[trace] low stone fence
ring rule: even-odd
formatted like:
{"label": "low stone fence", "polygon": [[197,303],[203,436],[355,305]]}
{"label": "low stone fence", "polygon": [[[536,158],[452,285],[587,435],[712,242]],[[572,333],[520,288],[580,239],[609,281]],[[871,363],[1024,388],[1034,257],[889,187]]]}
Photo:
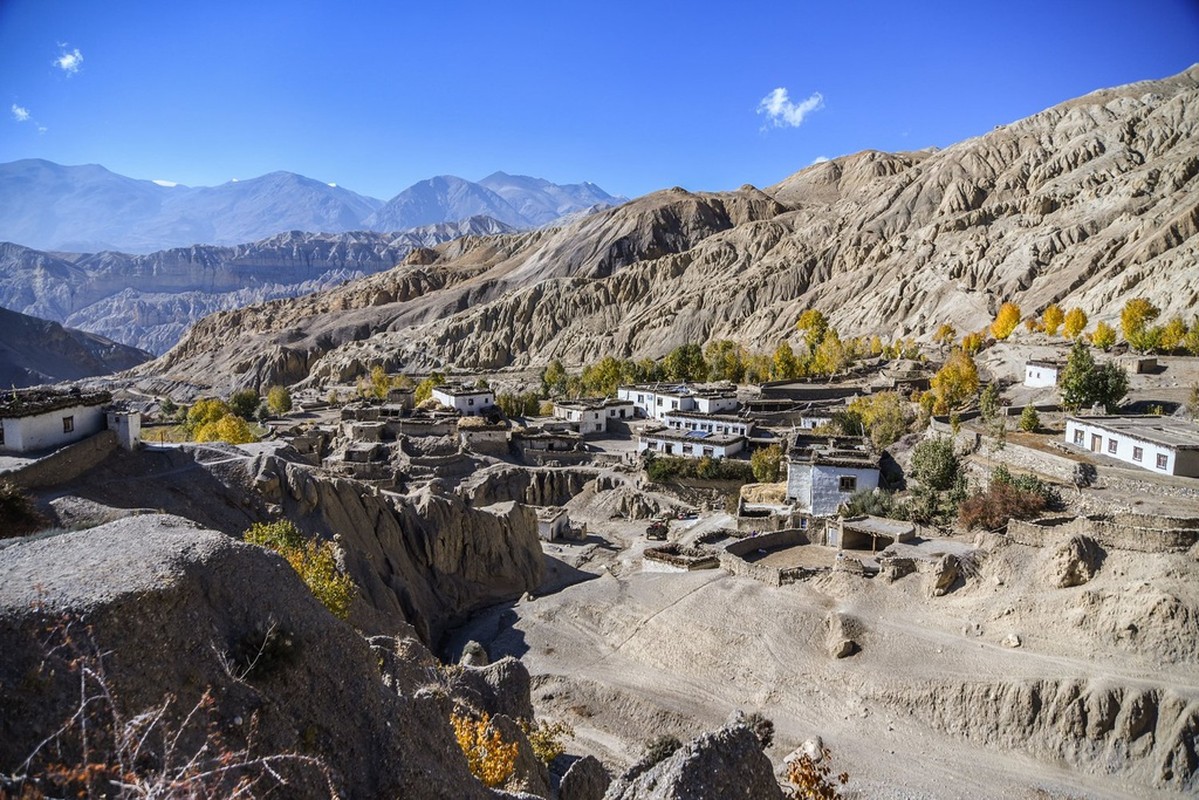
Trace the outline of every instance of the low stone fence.
{"label": "low stone fence", "polygon": [[698,547],[685,547],[675,542],[661,546],[648,548],[643,553],[645,571],[688,571],[704,569],[715,569],[719,563],[718,555],[710,550]]}
{"label": "low stone fence", "polygon": [[62,484],[73,480],[94,468],[118,448],[117,433],[106,429],[86,439],[61,448],[46,456],[12,471],[0,475],[0,479],[7,480],[25,489],[37,489]]}
{"label": "low stone fence", "polygon": [[797,529],[788,529],[778,532],[743,538],[727,545],[719,555],[719,563],[722,568],[734,575],[749,577],[772,586],[780,586],[804,580],[829,571],[829,567],[808,567],[800,566],[781,568],[746,561],[745,556],[761,550],[769,551],[810,544],[807,532]]}
{"label": "low stone fence", "polygon": [[1053,518],[1031,521],[1010,520],[1007,527],[1007,536],[1013,541],[1029,546],[1042,547],[1055,545],[1075,535],[1089,535],[1106,548],[1151,553],[1176,552],[1187,550],[1199,542],[1199,518],[1175,518],[1147,515],[1121,514],[1108,517]]}

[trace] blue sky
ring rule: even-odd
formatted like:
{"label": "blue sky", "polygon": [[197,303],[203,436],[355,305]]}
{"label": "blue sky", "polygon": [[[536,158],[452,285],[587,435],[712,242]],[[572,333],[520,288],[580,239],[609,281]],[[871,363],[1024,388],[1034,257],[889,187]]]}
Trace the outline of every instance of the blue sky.
{"label": "blue sky", "polygon": [[632,196],[676,185],[699,191],[771,184],[814,161],[869,148],[891,150],[945,146],[1098,88],[1174,74],[1199,61],[1199,3],[1182,1],[944,3],[808,2],[437,2],[164,2],[0,0],[0,162],[35,156],[67,164],[96,163],[133,177],[206,185],[286,169],[386,200],[415,181],[440,173],[478,179],[497,169],[561,182],[593,181],[609,191]]}

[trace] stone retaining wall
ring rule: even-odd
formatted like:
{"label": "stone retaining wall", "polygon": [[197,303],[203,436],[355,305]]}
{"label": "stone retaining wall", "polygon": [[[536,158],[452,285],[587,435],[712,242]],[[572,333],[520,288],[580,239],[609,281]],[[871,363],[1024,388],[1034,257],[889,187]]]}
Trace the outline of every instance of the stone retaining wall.
{"label": "stone retaining wall", "polygon": [[118,448],[117,434],[110,430],[105,430],[86,439],[61,448],[38,460],[0,476],[26,489],[35,489],[58,485],[75,479],[94,468]]}

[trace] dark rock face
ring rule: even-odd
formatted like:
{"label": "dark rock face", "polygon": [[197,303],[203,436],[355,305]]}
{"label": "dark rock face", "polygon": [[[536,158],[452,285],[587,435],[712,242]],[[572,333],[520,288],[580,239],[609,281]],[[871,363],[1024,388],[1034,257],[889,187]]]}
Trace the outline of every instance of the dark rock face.
{"label": "dark rock face", "polygon": [[[363,638],[324,610],[280,557],[176,517],[145,515],[39,540],[18,540],[0,551],[0,773],[12,773],[79,705],[79,682],[64,670],[46,672],[46,629],[62,617],[84,621],[71,627],[78,646],[104,653],[103,670],[126,717],[161,704],[166,695],[176,696],[164,722],[173,729],[186,728],[181,719],[209,687],[213,698],[207,716],[230,748],[249,746],[255,754],[305,753],[323,759],[336,787],[346,797],[484,798],[493,796],[471,776],[447,722],[449,701],[400,679],[388,687],[380,673],[380,661]],[[285,791],[289,797],[327,797],[328,784],[318,771],[286,770],[293,782]],[[193,754],[203,739],[203,730],[184,736],[182,752]],[[246,659],[261,651],[272,656],[250,668]]]}
{"label": "dark rock face", "polygon": [[152,354],[82,331],[63,327],[59,324],[0,308],[0,385],[18,388],[108,374],[131,368],[152,358]]}
{"label": "dark rock face", "polygon": [[732,725],[700,736],[657,765],[631,779],[623,777],[614,782],[605,796],[606,800],[780,800],[783,794],[774,776],[770,762],[763,752],[757,737],[749,728],[741,725]]}
{"label": "dark rock face", "polygon": [[592,756],[586,756],[573,763],[562,778],[559,787],[559,800],[602,800],[611,782],[608,772],[598,760]]}

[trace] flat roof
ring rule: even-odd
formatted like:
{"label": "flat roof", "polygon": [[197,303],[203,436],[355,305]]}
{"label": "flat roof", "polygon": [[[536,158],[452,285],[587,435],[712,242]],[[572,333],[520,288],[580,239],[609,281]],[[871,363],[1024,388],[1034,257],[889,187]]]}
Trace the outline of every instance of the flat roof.
{"label": "flat roof", "polygon": [[788,453],[788,462],[804,464],[843,466],[878,469],[879,464],[879,455],[867,439],[859,437],[815,437],[797,436],[795,443]]}
{"label": "flat roof", "polygon": [[559,408],[581,410],[593,410],[616,406],[630,406],[635,404],[630,400],[622,400],[614,398],[602,397],[604,398],[581,398],[570,400],[555,401],[554,405]]}
{"label": "flat roof", "polygon": [[701,412],[697,411],[688,411],[672,410],[664,414],[665,418],[679,417],[712,421],[730,422],[735,423],[748,424],[752,421],[733,415]]}
{"label": "flat roof", "polygon": [[21,418],[35,416],[77,406],[94,406],[109,403],[112,399],[111,393],[107,391],[10,390],[0,393],[0,418]]}
{"label": "flat roof", "polygon": [[849,530],[868,533],[872,535],[883,536],[893,538],[915,532],[915,525],[909,522],[902,521],[868,515],[864,515],[857,517],[849,517],[842,520],[843,527]]}
{"label": "flat roof", "polygon": [[649,384],[631,384],[621,385],[618,389],[628,391],[639,391],[670,396],[717,397],[736,397],[736,390],[731,388],[705,387],[686,383],[670,382]]}
{"label": "flat roof", "polygon": [[1026,361],[1026,366],[1034,366],[1055,369],[1060,369],[1062,365],[1060,362],[1042,359],[1030,359]]}
{"label": "flat roof", "polygon": [[720,434],[715,434],[699,431],[685,431],[662,427],[642,431],[640,437],[674,441],[681,441],[694,444],[696,443],[722,446],[741,441],[744,437],[736,435]]}
{"label": "flat roof", "polygon": [[490,388],[483,388],[469,387],[458,385],[452,385],[445,384],[433,388],[433,391],[452,396],[476,396],[480,395],[493,394],[494,390]]}
{"label": "flat roof", "polygon": [[1071,416],[1066,419],[1082,425],[1089,425],[1124,435],[1175,449],[1188,450],[1199,450],[1199,426],[1191,422],[1171,417],[1151,415],[1139,416],[1091,416],[1081,417]]}

